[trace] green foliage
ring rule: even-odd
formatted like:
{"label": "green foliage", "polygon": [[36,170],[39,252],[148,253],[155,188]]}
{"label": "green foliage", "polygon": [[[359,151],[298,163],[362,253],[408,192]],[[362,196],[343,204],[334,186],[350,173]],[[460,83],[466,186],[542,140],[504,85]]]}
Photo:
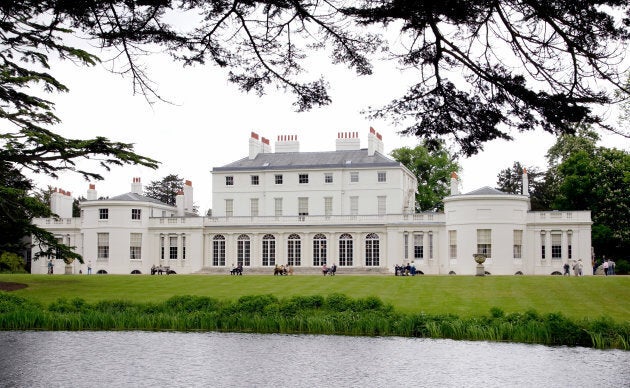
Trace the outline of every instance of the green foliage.
{"label": "green foliage", "polygon": [[505,314],[502,309],[493,306],[488,317],[471,317],[461,318],[452,314],[400,314],[376,297],[353,299],[342,294],[304,296],[280,299],[266,295],[248,295],[231,304],[210,298],[189,295],[175,296],[162,303],[152,304],[133,303],[125,301],[102,301],[90,304],[79,298],[69,300],[61,298],[44,308],[23,298],[0,292],[0,330],[177,330],[181,331],[200,330],[246,332],[363,335],[386,335],[475,340],[504,341],[561,345],[630,349],[630,323],[617,323],[607,316],[592,320],[572,320],[559,313],[541,315],[532,310],[522,313]]}
{"label": "green foliage", "polygon": [[41,309],[41,305],[29,299],[6,292],[0,290],[0,314],[12,313],[22,311],[38,310]]}
{"label": "green foliage", "polygon": [[507,193],[519,195],[523,193],[523,172],[526,168],[529,183],[528,190],[531,203],[531,210],[549,210],[551,201],[549,189],[549,183],[547,179],[547,174],[534,167],[523,167],[520,162],[514,162],[512,167],[501,170],[497,176],[497,189]]}
{"label": "green foliage", "polygon": [[460,167],[455,156],[450,154],[443,142],[438,142],[430,146],[427,142],[424,142],[412,149],[407,147],[395,149],[391,152],[391,156],[397,161],[401,163],[417,178],[418,184],[416,198],[416,211],[442,210],[444,205],[442,201],[444,197],[450,195],[450,181],[451,173],[460,171]]}
{"label": "green foliage", "polygon": [[0,273],[26,273],[25,268],[25,262],[23,258],[14,253],[8,252],[2,252],[0,255]]}
{"label": "green foliage", "polygon": [[[630,248],[630,155],[627,151],[596,146],[600,136],[587,126],[576,127],[576,135],[561,135],[547,153],[549,168],[544,174],[532,169],[528,169],[530,180],[530,195],[532,210],[591,210],[592,226],[592,244],[598,257],[604,256],[618,260],[623,259]],[[511,193],[520,193],[522,166],[516,161],[512,168],[502,170],[498,177],[498,189]]]}
{"label": "green foliage", "polygon": [[593,223],[592,230],[592,241],[596,254],[619,259],[624,258],[630,248],[630,153],[621,150],[598,147],[594,143],[598,137],[591,132],[583,132],[578,136],[565,136],[560,139],[552,155],[561,155],[556,158],[550,157],[550,162],[559,162],[552,168],[558,176],[557,195],[553,205],[559,210],[579,209],[591,211]]}
{"label": "green foliage", "polygon": [[198,311],[209,312],[217,310],[220,306],[220,303],[217,299],[203,296],[197,296],[186,295],[182,296],[173,296],[166,301],[167,308],[175,312],[189,312]]}

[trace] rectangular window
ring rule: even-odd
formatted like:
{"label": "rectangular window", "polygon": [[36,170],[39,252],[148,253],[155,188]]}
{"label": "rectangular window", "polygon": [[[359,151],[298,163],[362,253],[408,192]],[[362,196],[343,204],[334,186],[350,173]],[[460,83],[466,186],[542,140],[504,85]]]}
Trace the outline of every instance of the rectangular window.
{"label": "rectangular window", "polygon": [[278,217],[282,216],[283,214],[283,199],[281,198],[274,198],[274,203],[275,207],[274,212],[275,210],[275,216]]}
{"label": "rectangular window", "polygon": [[299,183],[301,184],[305,184],[309,182],[309,178],[308,174],[299,174]]}
{"label": "rectangular window", "polygon": [[287,259],[288,265],[297,266],[301,266],[301,240],[289,237],[287,245]]}
{"label": "rectangular window", "polygon": [[449,233],[449,257],[452,261],[457,259],[457,231],[455,230],[450,230]]}
{"label": "rectangular window", "polygon": [[105,260],[109,258],[109,233],[98,233],[97,236],[97,259],[105,259]]}
{"label": "rectangular window", "polygon": [[300,216],[300,220],[304,220],[304,216],[308,216],[308,197],[299,197],[298,200],[298,215]]}
{"label": "rectangular window", "polygon": [[230,186],[234,185],[234,177],[232,176],[226,176],[225,178],[225,182],[226,186]]}
{"label": "rectangular window", "polygon": [[217,236],[212,240],[213,254],[213,266],[225,266],[225,259],[226,255],[225,246],[225,239],[221,236]]}
{"label": "rectangular window", "polygon": [[423,233],[418,233],[420,234],[414,234],[414,259],[417,260],[422,260],[424,257],[424,248],[423,243],[424,237]]}
{"label": "rectangular window", "polygon": [[250,213],[251,217],[257,217],[259,213],[259,202],[258,198],[251,198],[250,201]]}
{"label": "rectangular window", "polygon": [[333,198],[331,197],[324,197],[324,210],[325,216],[329,217],[332,215],[333,209]]}
{"label": "rectangular window", "polygon": [[262,266],[275,266],[275,240],[272,236],[269,238],[265,235],[262,242]]}
{"label": "rectangular window", "polygon": [[385,172],[377,172],[377,181],[381,183],[387,181],[387,173]]}
{"label": "rectangular window", "polygon": [[233,199],[226,199],[225,202],[225,216],[228,217],[234,216],[233,215]]}
{"label": "rectangular window", "polygon": [[477,254],[485,254],[487,258],[491,258],[492,251],[491,248],[491,229],[477,229]]}
{"label": "rectangular window", "polygon": [[141,218],[141,209],[132,209],[131,213],[132,219],[133,220],[140,220]]}
{"label": "rectangular window", "polygon": [[130,236],[130,259],[133,260],[140,260],[141,258],[142,233],[131,233]]}
{"label": "rectangular window", "polygon": [[327,241],[324,235],[316,235],[313,240],[313,265],[318,266],[323,265],[327,263]]}
{"label": "rectangular window", "polygon": [[164,260],[165,256],[165,237],[161,237],[160,240],[160,259],[163,260]]}
{"label": "rectangular window", "polygon": [[351,196],[350,199],[350,215],[358,215],[359,207],[359,197],[357,196]]}
{"label": "rectangular window", "polygon": [[108,219],[108,209],[106,208],[103,208],[99,209],[99,218],[100,220],[104,220]]}
{"label": "rectangular window", "polygon": [[251,175],[250,177],[251,185],[259,185],[259,176],[257,175]]}
{"label": "rectangular window", "polygon": [[369,235],[366,239],[366,247],[365,245],[366,253],[366,257],[365,255],[366,260],[365,265],[368,266],[380,266],[380,260],[379,239],[374,236]]}
{"label": "rectangular window", "polygon": [[333,183],[333,174],[331,173],[325,173],[324,176],[324,182],[327,183]]}
{"label": "rectangular window", "polygon": [[245,240],[246,239],[240,240],[240,238],[237,242],[237,265],[250,266],[251,254],[251,245],[249,239]]}
{"label": "rectangular window", "polygon": [[551,258],[554,259],[561,259],[562,257],[562,237],[561,233],[552,233],[551,236],[551,244],[552,242],[551,251]]}
{"label": "rectangular window", "polygon": [[181,237],[182,245],[182,258],[183,260],[186,259],[186,237],[184,236]]}
{"label": "rectangular window", "polygon": [[409,237],[409,235],[406,231],[403,236],[404,246],[404,259],[407,260],[408,260]]}
{"label": "rectangular window", "polygon": [[178,249],[177,244],[178,240],[176,236],[170,236],[169,239],[169,259],[174,260],[178,258]]}
{"label": "rectangular window", "polygon": [[430,232],[428,234],[428,249],[429,247],[428,256],[429,260],[432,260],[434,257],[434,253],[433,234],[434,233]]}
{"label": "rectangular window", "polygon": [[568,231],[567,234],[567,250],[568,258],[570,261],[573,257],[572,252],[572,231]]}
{"label": "rectangular window", "polygon": [[521,230],[514,230],[513,233],[513,258],[517,259],[521,259],[522,257],[522,239],[523,231]]}
{"label": "rectangular window", "polygon": [[377,207],[378,215],[380,215],[381,216],[386,214],[386,196],[378,196],[377,199]]}
{"label": "rectangular window", "polygon": [[279,184],[277,185],[283,184],[283,175],[281,174],[275,174],[275,184]]}
{"label": "rectangular window", "polygon": [[350,182],[353,183],[358,183],[359,181],[359,172],[350,172]]}

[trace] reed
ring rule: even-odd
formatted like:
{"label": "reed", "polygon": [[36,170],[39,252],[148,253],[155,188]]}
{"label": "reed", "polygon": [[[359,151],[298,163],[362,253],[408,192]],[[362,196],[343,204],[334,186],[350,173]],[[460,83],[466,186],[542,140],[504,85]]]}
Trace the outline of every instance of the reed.
{"label": "reed", "polygon": [[493,306],[488,315],[475,317],[461,317],[451,314],[413,314],[396,312],[392,306],[375,297],[353,299],[343,294],[300,296],[280,299],[272,295],[256,295],[244,296],[235,301],[215,299],[203,296],[175,296],[162,303],[134,303],[122,300],[101,301],[89,303],[79,298],[67,299],[61,298],[45,306],[16,295],[0,292],[0,330],[137,330],[212,331],[354,335],[363,336],[396,336],[515,342],[554,345],[584,346],[602,349],[615,348],[630,350],[630,323],[617,323],[608,316],[593,320],[573,320],[559,313],[539,314],[532,310],[521,313],[506,314],[500,309]]}

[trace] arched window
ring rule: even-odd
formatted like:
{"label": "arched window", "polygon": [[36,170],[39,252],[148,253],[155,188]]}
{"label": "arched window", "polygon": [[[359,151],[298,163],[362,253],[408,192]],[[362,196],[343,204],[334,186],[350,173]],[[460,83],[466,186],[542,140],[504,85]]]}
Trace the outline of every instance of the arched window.
{"label": "arched window", "polygon": [[267,234],[263,236],[262,243],[262,266],[275,266],[275,238],[272,234]]}
{"label": "arched window", "polygon": [[351,235],[346,233],[341,235],[339,239],[339,266],[353,266],[353,240]]}
{"label": "arched window", "polygon": [[313,238],[313,266],[321,266],[327,263],[327,243],[326,236],[322,234],[316,234]]}
{"label": "arched window", "polygon": [[287,249],[287,253],[288,265],[301,266],[301,240],[299,235],[295,234],[291,234],[288,238]]}
{"label": "arched window", "polygon": [[226,252],[226,248],[225,244],[226,244],[225,237],[222,235],[214,235],[212,243],[212,266],[225,266]]}
{"label": "arched window", "polygon": [[98,274],[105,274],[109,273],[105,270],[101,269],[102,270],[98,270],[97,273]]}
{"label": "arched window", "polygon": [[250,263],[251,257],[251,244],[249,236],[242,234],[237,239],[237,265],[250,266],[251,262]]}
{"label": "arched window", "polygon": [[134,270],[130,273],[133,274],[141,274],[141,271],[139,270]]}
{"label": "arched window", "polygon": [[379,252],[379,236],[374,233],[370,233],[366,236],[365,245],[366,250],[365,265],[368,266],[379,266],[379,262],[380,257]]}

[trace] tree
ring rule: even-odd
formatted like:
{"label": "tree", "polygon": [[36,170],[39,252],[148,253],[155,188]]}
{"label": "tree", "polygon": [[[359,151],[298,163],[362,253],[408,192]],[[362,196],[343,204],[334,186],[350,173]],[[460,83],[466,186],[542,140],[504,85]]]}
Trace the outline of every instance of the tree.
{"label": "tree", "polygon": [[[161,98],[145,71],[141,58],[157,46],[185,65],[208,63],[230,69],[228,78],[244,91],[262,94],[270,87],[280,87],[295,95],[295,108],[300,111],[331,103],[324,77],[309,77],[308,52],[328,49],[333,63],[344,63],[361,75],[370,75],[375,56],[384,54],[408,68],[417,69],[419,81],[404,95],[384,107],[370,111],[376,117],[387,117],[406,126],[403,132],[424,138],[426,147],[440,148],[439,138],[449,138],[458,144],[461,154],[471,155],[482,149],[484,143],[495,138],[511,139],[510,128],[521,131],[539,128],[557,134],[574,134],[574,123],[600,124],[604,121],[591,111],[591,106],[611,103],[614,90],[624,98],[630,93],[622,78],[621,60],[630,36],[630,6],[626,0],[575,1],[479,0],[422,1],[359,1],[349,8],[344,1],[294,0],[88,0],[77,2],[62,0],[4,0],[0,5],[0,161],[18,169],[55,176],[62,171],[73,171],[93,180],[103,177],[78,161],[95,161],[105,168],[132,163],[156,168],[157,161],[135,154],[131,145],[99,137],[92,139],[67,139],[53,132],[51,126],[59,122],[53,102],[40,96],[41,92],[67,92],[68,88],[49,71],[51,54],[90,67],[101,59],[71,43],[76,35],[92,44],[115,52],[114,71],[130,75],[135,91],[142,93],[151,101]],[[404,43],[402,51],[373,31],[385,27]],[[171,20],[185,20],[179,25],[170,25]]]}
{"label": "tree", "polygon": [[[170,174],[159,180],[153,181],[144,188],[144,195],[148,197],[153,198],[173,206],[176,206],[176,199],[178,192],[183,191],[184,185],[184,179],[175,174]],[[193,210],[194,214],[198,214],[198,206],[194,205]]]}
{"label": "tree", "polygon": [[624,151],[602,147],[598,147],[592,155],[581,149],[567,157],[558,167],[558,171],[561,178],[557,197],[554,204],[558,210],[579,209],[587,209],[591,211],[593,224],[592,241],[596,254],[618,259],[626,258],[630,243],[630,154]]}
{"label": "tree", "polygon": [[418,193],[416,196],[416,211],[438,210],[442,210],[444,205],[442,199],[450,194],[450,177],[452,172],[458,172],[460,167],[456,160],[456,158],[445,149],[444,144],[440,144],[438,148],[429,149],[425,143],[412,148],[404,147],[395,149],[391,152],[391,156],[411,171],[418,181]]}
{"label": "tree", "polygon": [[523,167],[520,162],[514,162],[511,168],[502,169],[497,176],[497,189],[510,194],[522,194],[523,190],[523,179],[522,181],[523,170],[526,169],[529,183],[528,190],[532,210],[549,210],[551,202],[549,190],[547,183],[547,174],[534,167]]}
{"label": "tree", "polygon": [[32,236],[35,243],[40,246],[40,250],[34,259],[40,256],[54,256],[68,261],[76,259],[82,260],[80,256],[73,252],[71,248],[59,243],[53,234],[32,224],[32,219],[36,217],[48,217],[53,216],[47,203],[43,202],[36,196],[27,195],[33,189],[32,181],[25,178],[21,172],[6,162],[0,161],[0,254],[6,252],[22,256],[28,247],[25,237]]}
{"label": "tree", "polygon": [[[296,109],[303,110],[331,103],[324,78],[303,79],[308,69],[309,52],[328,49],[333,63],[344,63],[361,75],[371,75],[373,61],[385,52],[391,60],[418,71],[419,81],[410,87],[405,95],[371,113],[407,123],[404,132],[433,140],[426,144],[433,146],[437,138],[449,137],[459,144],[463,155],[475,154],[488,140],[512,137],[506,127],[521,131],[539,128],[554,133],[573,133],[575,123],[601,124],[603,120],[592,112],[591,106],[611,103],[616,90],[624,98],[630,94],[619,58],[623,57],[630,34],[630,5],[624,0],[577,1],[477,0],[451,0],[446,2],[393,0],[389,1],[362,0],[350,6],[344,1],[294,0],[263,1],[189,0],[88,0],[79,4],[62,0],[7,0],[0,8],[4,20],[2,32],[9,51],[47,68],[49,51],[88,65],[98,62],[98,58],[88,52],[64,44],[71,32],[119,53],[117,70],[132,77],[135,90],[159,98],[139,59],[151,47],[160,46],[185,65],[209,63],[230,69],[229,79],[244,90],[262,94],[270,87],[281,87],[294,94]],[[2,66],[10,70],[12,84],[25,86],[39,79],[50,90],[64,91],[65,87],[49,74],[20,66],[7,55]],[[25,98],[9,97],[25,104],[27,121],[40,111]],[[386,29],[403,43],[398,45],[371,31]],[[37,99],[47,110],[52,105],[48,101]],[[179,25],[171,25],[170,20],[186,20]]]}
{"label": "tree", "polygon": [[155,181],[151,181],[149,185],[145,186],[144,191],[145,196],[156,199],[172,206],[176,206],[176,197],[179,191],[183,190],[184,180],[177,175],[173,174],[169,174],[160,180]]}

